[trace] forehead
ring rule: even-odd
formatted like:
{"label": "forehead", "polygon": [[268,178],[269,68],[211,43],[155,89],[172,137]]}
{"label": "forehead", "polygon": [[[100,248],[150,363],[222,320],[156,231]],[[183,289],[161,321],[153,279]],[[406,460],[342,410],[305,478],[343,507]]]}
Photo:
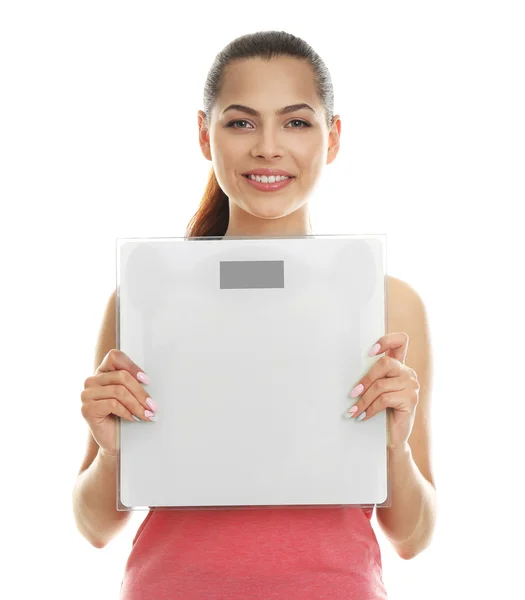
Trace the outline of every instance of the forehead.
{"label": "forehead", "polygon": [[267,110],[271,111],[284,105],[305,102],[311,105],[320,105],[313,69],[307,61],[289,57],[273,58],[269,61],[258,58],[239,60],[232,62],[225,71],[217,105],[219,111],[230,104],[234,103],[247,105],[261,111]]}

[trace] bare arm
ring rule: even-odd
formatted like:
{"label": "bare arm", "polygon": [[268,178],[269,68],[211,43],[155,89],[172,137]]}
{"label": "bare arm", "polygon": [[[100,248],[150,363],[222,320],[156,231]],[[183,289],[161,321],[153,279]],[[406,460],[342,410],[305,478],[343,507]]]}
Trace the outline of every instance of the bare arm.
{"label": "bare arm", "polygon": [[[103,452],[88,429],[88,441],[85,456],[72,492],[73,512],[78,530],[94,547],[101,548],[108,544],[125,526],[131,516],[131,511],[117,511],[116,506],[116,456],[109,455]],[[99,333],[95,355],[95,371],[108,352],[116,346],[116,293],[113,292],[107,304],[105,314]]]}
{"label": "bare arm", "polygon": [[377,507],[377,520],[383,531],[400,557],[407,560],[416,556],[430,545],[436,525],[437,513],[437,495],[431,462],[431,442],[430,409],[432,386],[432,352],[428,322],[425,306],[415,290],[400,280],[394,280],[392,288],[395,293],[390,295],[389,314],[389,330],[406,332],[409,336],[410,342],[405,363],[416,371],[420,385],[419,399],[412,431],[407,443],[401,448],[389,450],[392,472],[392,490],[391,507]]}
{"label": "bare arm", "polygon": [[73,509],[78,530],[95,548],[103,548],[124,528],[131,515],[131,511],[117,511],[116,506],[116,471],[117,463],[116,456],[109,455],[100,450],[89,467],[79,474],[73,490]]}

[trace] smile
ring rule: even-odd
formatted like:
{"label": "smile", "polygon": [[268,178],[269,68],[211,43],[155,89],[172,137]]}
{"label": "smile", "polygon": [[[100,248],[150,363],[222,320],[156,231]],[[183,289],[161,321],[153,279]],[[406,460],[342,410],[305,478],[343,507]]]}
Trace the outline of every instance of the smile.
{"label": "smile", "polygon": [[[282,189],[294,181],[295,177],[290,177],[282,179],[279,181],[268,182],[266,183],[262,181],[257,181],[253,179],[247,175],[243,175],[243,178],[253,187],[261,191],[274,191]],[[266,176],[265,179],[269,179]]]}

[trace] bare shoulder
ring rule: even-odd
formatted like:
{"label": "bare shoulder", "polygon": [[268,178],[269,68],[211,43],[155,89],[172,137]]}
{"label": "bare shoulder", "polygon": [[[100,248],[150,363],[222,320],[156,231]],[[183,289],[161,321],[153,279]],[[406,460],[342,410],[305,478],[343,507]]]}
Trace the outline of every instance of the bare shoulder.
{"label": "bare shoulder", "polygon": [[418,293],[412,286],[402,279],[387,274],[387,333],[401,331],[406,326],[407,322],[411,320],[422,307],[422,301]]}

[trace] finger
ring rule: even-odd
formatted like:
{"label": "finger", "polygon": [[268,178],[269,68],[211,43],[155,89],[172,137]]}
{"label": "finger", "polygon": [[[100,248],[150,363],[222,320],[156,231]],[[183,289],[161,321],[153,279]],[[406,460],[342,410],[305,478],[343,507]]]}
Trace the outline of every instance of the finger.
{"label": "finger", "polygon": [[386,393],[381,395],[364,410],[358,414],[355,418],[356,421],[365,421],[370,419],[374,416],[381,411],[391,407],[391,403],[393,402],[391,393]]}
{"label": "finger", "polygon": [[81,411],[82,415],[88,423],[92,422],[97,423],[106,418],[110,414],[114,414],[114,415],[129,421],[134,422],[133,413],[129,411],[126,406],[114,398],[105,398],[90,402],[82,403]]}
{"label": "finger", "polygon": [[374,382],[367,391],[363,394],[358,402],[353,406],[357,406],[357,410],[353,414],[356,419],[362,411],[366,411],[369,415],[369,407],[382,396],[395,392],[400,392],[406,389],[406,379],[401,376],[396,377],[389,377],[380,379]]}
{"label": "finger", "polygon": [[409,340],[408,334],[404,332],[395,332],[393,333],[389,333],[379,339],[372,348],[368,355],[373,356],[386,352],[388,352],[388,356],[397,360],[403,363],[405,362]]}
{"label": "finger", "polygon": [[[125,403],[129,410],[138,416],[147,419],[152,415],[145,412],[158,409],[139,382],[135,380],[129,372],[122,370],[104,373],[87,378],[85,382],[85,391],[89,390],[91,392],[85,396],[88,399],[98,400],[113,397]],[[81,396],[84,402],[84,393]]]}
{"label": "finger", "polygon": [[375,362],[366,374],[358,381],[356,385],[349,394],[350,398],[361,397],[367,392],[375,381],[388,377],[392,378],[400,376],[402,365],[399,361],[387,356],[383,356]]}
{"label": "finger", "polygon": [[347,418],[353,418],[357,420],[365,420],[373,416],[387,407],[391,407],[400,410],[410,410],[410,404],[407,400],[407,393],[409,393],[402,378],[395,378],[386,381],[393,381],[392,386],[379,386],[385,390],[378,394],[374,394],[362,399],[351,408],[356,408],[354,413],[349,413]]}
{"label": "finger", "polygon": [[367,420],[375,415],[382,410],[394,410],[400,413],[414,413],[417,402],[417,393],[411,389],[403,388],[402,390],[390,392],[387,392],[378,397],[362,414],[366,414],[366,416],[359,420]]}
{"label": "finger", "polygon": [[119,384],[125,386],[137,399],[144,407],[145,409],[149,409],[154,411],[158,410],[157,406],[150,397],[148,393],[144,388],[130,372],[125,370],[113,371],[102,372],[97,375],[93,375],[84,381],[84,388],[97,387],[101,385]]}
{"label": "finger", "polygon": [[126,370],[137,380],[146,385],[150,383],[150,378],[144,373],[140,367],[133,362],[129,356],[120,350],[112,348],[104,358],[101,364],[96,370],[96,374],[119,370]]}

